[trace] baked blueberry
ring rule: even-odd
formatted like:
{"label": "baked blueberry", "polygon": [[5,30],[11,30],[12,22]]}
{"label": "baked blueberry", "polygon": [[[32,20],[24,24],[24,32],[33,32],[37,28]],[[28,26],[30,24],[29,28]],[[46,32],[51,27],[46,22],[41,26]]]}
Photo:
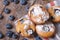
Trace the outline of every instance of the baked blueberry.
{"label": "baked blueberry", "polygon": [[7,8],[5,8],[4,11],[6,14],[9,14],[11,10]]}
{"label": "baked blueberry", "polygon": [[19,3],[19,0],[14,0],[14,3],[17,4]]}
{"label": "baked blueberry", "polygon": [[12,25],[10,24],[6,24],[6,28],[8,29],[12,29]]}
{"label": "baked blueberry", "polygon": [[5,6],[9,5],[9,1],[5,0],[3,2],[3,3]]}
{"label": "baked blueberry", "polygon": [[23,40],[29,40],[27,38],[23,38]]}
{"label": "baked blueberry", "polygon": [[0,15],[0,19],[3,19],[3,15],[1,13]]}
{"label": "baked blueberry", "polygon": [[14,34],[13,33],[12,38],[17,39],[18,37],[18,35],[17,34]]}
{"label": "baked blueberry", "polygon": [[0,31],[0,38],[1,40],[4,36]]}
{"label": "baked blueberry", "polygon": [[51,15],[50,19],[54,19],[53,15],[52,17]]}
{"label": "baked blueberry", "polygon": [[11,38],[12,38],[13,32],[11,31],[7,31],[6,35]]}
{"label": "baked blueberry", "polygon": [[22,5],[26,5],[27,4],[27,0],[20,0],[20,4]]}
{"label": "baked blueberry", "polygon": [[13,21],[15,18],[13,15],[10,15],[9,18],[9,20]]}
{"label": "baked blueberry", "polygon": [[35,40],[43,40],[38,36],[37,37],[36,35]]}

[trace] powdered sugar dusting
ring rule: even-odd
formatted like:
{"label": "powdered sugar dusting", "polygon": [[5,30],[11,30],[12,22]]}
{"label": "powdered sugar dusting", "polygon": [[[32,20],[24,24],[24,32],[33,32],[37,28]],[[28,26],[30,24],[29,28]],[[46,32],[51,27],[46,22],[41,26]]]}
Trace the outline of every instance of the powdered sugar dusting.
{"label": "powdered sugar dusting", "polygon": [[23,24],[25,24],[24,29],[27,29],[29,27],[30,21],[31,20],[25,20]]}
{"label": "powdered sugar dusting", "polygon": [[48,21],[46,20],[49,19],[49,16],[43,15],[42,14],[42,18],[44,21]]}
{"label": "powdered sugar dusting", "polygon": [[38,29],[38,31],[42,31],[42,29],[43,25],[38,25],[37,24],[36,29]]}
{"label": "powdered sugar dusting", "polygon": [[35,16],[43,14],[41,15],[45,14],[44,13],[40,7],[39,6],[35,6],[34,9],[33,13]]}
{"label": "powdered sugar dusting", "polygon": [[55,10],[57,11],[55,12],[56,16],[60,16],[60,11],[59,10]]}
{"label": "powdered sugar dusting", "polygon": [[41,7],[37,5],[38,6],[36,6],[32,9],[34,9],[32,12],[34,16],[36,16],[43,15],[38,18],[36,18],[37,23],[38,22],[42,21],[41,22],[43,21],[41,20],[46,21],[49,17],[50,16],[45,14],[47,13],[43,11]]}
{"label": "powdered sugar dusting", "polygon": [[29,25],[30,24],[30,20],[26,20],[22,23],[25,24]]}
{"label": "powdered sugar dusting", "polygon": [[26,20],[22,23],[25,24],[24,29],[27,29],[28,28],[30,24],[34,24],[29,20]]}
{"label": "powdered sugar dusting", "polygon": [[54,29],[52,28],[49,30],[52,32],[54,32]]}
{"label": "powdered sugar dusting", "polygon": [[29,30],[27,31],[30,36],[33,32],[32,30],[31,30]]}
{"label": "powdered sugar dusting", "polygon": [[24,27],[25,31],[29,26],[30,25],[25,25]]}
{"label": "powdered sugar dusting", "polygon": [[38,18],[36,19],[38,23],[39,22],[41,21],[41,18]]}
{"label": "powdered sugar dusting", "polygon": [[36,29],[38,29],[38,31],[49,32],[49,31],[54,32],[54,27],[53,29],[54,25],[53,26],[49,24],[44,24],[46,25],[38,25],[37,24]]}

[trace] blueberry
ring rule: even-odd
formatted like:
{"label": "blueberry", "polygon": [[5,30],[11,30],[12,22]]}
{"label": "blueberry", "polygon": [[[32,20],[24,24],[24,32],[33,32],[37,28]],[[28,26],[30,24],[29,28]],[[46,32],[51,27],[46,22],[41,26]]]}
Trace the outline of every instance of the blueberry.
{"label": "blueberry", "polygon": [[12,38],[13,32],[11,31],[7,31],[6,35],[11,38]]}
{"label": "blueberry", "polygon": [[25,8],[28,13],[29,7],[30,6],[26,6]]}
{"label": "blueberry", "polygon": [[52,17],[51,15],[50,19],[54,19],[53,15]]}
{"label": "blueberry", "polygon": [[23,38],[23,40],[29,40],[27,38]]}
{"label": "blueberry", "polygon": [[12,25],[10,24],[6,24],[6,28],[8,29],[12,29]]}
{"label": "blueberry", "polygon": [[1,13],[0,15],[0,19],[3,19],[3,15]]}
{"label": "blueberry", "polygon": [[60,9],[54,9],[55,12]]}
{"label": "blueberry", "polygon": [[19,0],[14,0],[14,3],[17,4],[19,3]]}
{"label": "blueberry", "polygon": [[38,36],[37,37],[36,35],[35,40],[43,40]]}
{"label": "blueberry", "polygon": [[14,0],[11,0],[11,2],[14,2]]}
{"label": "blueberry", "polygon": [[20,0],[20,4],[22,5],[26,5],[27,4],[27,0]]}
{"label": "blueberry", "polygon": [[9,18],[9,20],[13,21],[15,18],[13,15],[10,15]]}
{"label": "blueberry", "polygon": [[5,8],[4,11],[6,14],[9,14],[11,10],[7,8]]}
{"label": "blueberry", "polygon": [[9,5],[9,1],[5,0],[3,2],[3,3],[5,6]]}
{"label": "blueberry", "polygon": [[12,38],[17,39],[18,37],[18,35],[17,34],[14,34],[13,33]]}
{"label": "blueberry", "polygon": [[0,31],[0,38],[1,40],[4,36]]}

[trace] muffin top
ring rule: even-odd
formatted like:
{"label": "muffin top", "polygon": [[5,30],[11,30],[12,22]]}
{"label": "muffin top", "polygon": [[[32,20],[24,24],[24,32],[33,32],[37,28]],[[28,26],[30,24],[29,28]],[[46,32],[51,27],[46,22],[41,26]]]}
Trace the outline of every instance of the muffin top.
{"label": "muffin top", "polygon": [[41,5],[36,4],[32,6],[29,11],[29,15],[32,20],[33,18],[33,22],[35,19],[35,22],[39,22],[37,23],[42,22],[44,21],[44,22],[48,20],[49,19],[49,15],[45,8]]}

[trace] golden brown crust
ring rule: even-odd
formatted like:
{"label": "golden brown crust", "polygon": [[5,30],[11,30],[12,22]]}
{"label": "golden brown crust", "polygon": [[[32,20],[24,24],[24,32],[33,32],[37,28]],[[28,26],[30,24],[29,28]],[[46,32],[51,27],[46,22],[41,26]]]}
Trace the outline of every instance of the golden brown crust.
{"label": "golden brown crust", "polygon": [[60,8],[59,6],[53,6],[49,8],[48,7],[48,11],[51,17],[52,16],[53,17],[52,21],[55,22],[60,22],[60,17],[59,19],[60,16],[56,16],[54,11],[55,7],[56,9],[59,8]]}
{"label": "golden brown crust", "polygon": [[29,10],[28,15],[32,21],[36,24],[42,24],[46,22],[42,20],[42,21],[37,22],[36,19],[37,18],[41,17],[43,15],[33,16],[33,14],[31,12],[34,7],[36,6],[40,6],[42,9],[42,11],[46,12],[46,16],[50,17],[49,16],[49,15],[47,11],[43,6],[39,4],[34,4],[36,5],[31,6]]}

